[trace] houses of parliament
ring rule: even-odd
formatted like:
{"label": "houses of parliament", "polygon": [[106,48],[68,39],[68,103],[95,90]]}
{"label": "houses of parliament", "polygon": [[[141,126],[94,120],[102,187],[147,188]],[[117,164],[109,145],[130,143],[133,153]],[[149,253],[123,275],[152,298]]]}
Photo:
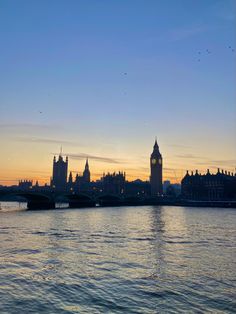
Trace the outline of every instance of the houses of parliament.
{"label": "houses of parliament", "polygon": [[127,194],[160,196],[163,194],[162,173],[163,166],[162,157],[156,139],[152,151],[150,158],[150,182],[144,182],[138,179],[132,182],[126,181],[126,173],[124,172],[104,173],[100,180],[93,182],[91,180],[88,157],[86,160],[84,170],[82,175],[76,174],[74,179],[71,171],[68,173],[68,157],[63,158],[61,154],[59,155],[58,159],[54,155],[53,162],[53,171],[50,185],[52,189],[73,191],[79,193],[79,192],[94,191],[98,190],[110,194]]}
{"label": "houses of parliament", "polygon": [[72,171],[68,173],[68,157],[64,157],[60,153],[57,159],[54,155],[53,162],[53,168],[50,186],[40,187],[37,182],[34,187],[31,180],[19,180],[19,188],[23,190],[32,189],[48,189],[52,191],[66,191],[71,193],[105,194],[110,195],[144,197],[162,198],[163,196],[172,197],[180,197],[186,200],[232,200],[236,199],[236,173],[225,171],[219,169],[215,175],[208,170],[206,174],[200,174],[197,169],[195,173],[191,172],[191,174],[187,171],[181,182],[181,190],[178,184],[172,184],[168,181],[163,182],[163,158],[156,139],[150,157],[150,179],[146,181],[138,179],[131,181],[126,180],[126,172],[103,173],[101,180],[91,181],[91,176],[88,157],[85,161],[84,169],[81,175],[77,174],[73,177]]}

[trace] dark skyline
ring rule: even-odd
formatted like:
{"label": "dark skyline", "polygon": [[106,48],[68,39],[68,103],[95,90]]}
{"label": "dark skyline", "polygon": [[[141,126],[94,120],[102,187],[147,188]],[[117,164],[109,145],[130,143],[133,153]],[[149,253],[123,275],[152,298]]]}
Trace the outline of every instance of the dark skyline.
{"label": "dark skyline", "polygon": [[[137,177],[136,180],[128,180],[126,172],[122,171],[104,172],[98,180],[92,180],[92,174],[90,170],[89,160],[88,156],[84,161],[84,171],[72,171],[70,167],[68,155],[63,156],[61,147],[58,157],[54,154],[52,166],[52,171],[49,182],[44,185],[40,185],[37,179],[35,182],[28,179],[21,179],[18,183],[18,188],[22,191],[27,191],[62,192],[80,194],[94,194],[98,195],[102,194],[126,196],[128,195],[159,198],[165,196],[176,197],[180,195],[184,198],[195,199],[208,199],[214,200],[235,198],[236,170],[232,172],[218,168],[216,173],[211,173],[208,168],[206,173],[201,173],[198,169],[194,171],[187,170],[185,174],[181,179],[181,191],[180,184],[174,184],[168,180],[163,181],[163,165],[166,161],[163,159],[156,137],[149,159],[149,168],[150,174],[149,179],[144,181]],[[79,158],[84,158],[84,155],[80,155]],[[17,190],[17,185],[12,188]]]}

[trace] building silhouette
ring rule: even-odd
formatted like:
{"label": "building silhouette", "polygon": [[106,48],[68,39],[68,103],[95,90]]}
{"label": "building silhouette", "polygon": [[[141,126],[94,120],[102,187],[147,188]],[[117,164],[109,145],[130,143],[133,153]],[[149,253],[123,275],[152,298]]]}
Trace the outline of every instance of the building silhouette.
{"label": "building silhouette", "polygon": [[83,179],[84,183],[90,183],[90,173],[88,161],[88,157],[86,160],[85,168],[83,174]]}
{"label": "building silhouette", "polygon": [[90,190],[91,189],[90,182],[91,180],[89,166],[88,159],[87,157],[84,170],[82,175],[76,174],[74,181],[73,180],[72,172],[69,173],[68,181],[67,186],[67,190],[78,192],[84,191],[85,192]]}
{"label": "building silhouette", "polygon": [[68,157],[63,158],[61,152],[57,159],[54,155],[53,162],[53,168],[51,181],[50,185],[46,184],[40,187],[37,180],[34,186],[32,180],[20,180],[17,185],[10,186],[13,190],[28,191],[32,192],[37,191],[53,191],[62,192],[66,191],[75,194],[86,194],[94,196],[115,195],[126,200],[129,197],[136,197],[140,199],[148,198],[153,199],[163,195],[168,200],[176,198],[185,200],[214,201],[227,201],[236,200],[236,173],[232,173],[218,169],[217,173],[213,174],[209,170],[204,174],[200,174],[197,169],[195,173],[187,171],[181,182],[181,190],[178,183],[173,184],[169,181],[164,181],[163,185],[162,183],[163,159],[156,139],[150,157],[150,181],[143,181],[138,178],[133,181],[126,181],[126,172],[116,172],[104,174],[99,180],[91,181],[91,176],[88,158],[86,159],[83,172],[75,174],[74,179],[71,171],[68,175]]}
{"label": "building silhouette", "polygon": [[74,186],[72,172],[70,172],[69,175],[67,185],[67,189],[70,191],[72,191]]}
{"label": "building silhouette", "polygon": [[182,197],[186,199],[195,200],[230,200],[236,198],[236,174],[225,171],[218,169],[217,174],[211,174],[209,170],[207,170],[207,173],[202,175],[198,173],[198,170],[196,170],[195,174],[187,172],[181,183],[181,187]]}
{"label": "building silhouette", "polygon": [[121,172],[115,173],[115,172],[111,174],[109,173],[105,175],[104,173],[102,179],[101,177],[102,185],[102,189],[103,193],[108,194],[114,194],[118,195],[120,194],[124,194],[125,190],[125,172]]}
{"label": "building silhouette", "polygon": [[67,188],[67,181],[68,163],[68,158],[67,156],[64,162],[62,155],[61,157],[61,153],[58,158],[58,161],[54,155],[53,162],[53,172],[51,182],[51,187],[58,190],[66,190]]}
{"label": "building silhouette", "polygon": [[155,145],[154,143],[153,151],[150,157],[150,169],[151,175],[150,175],[151,195],[153,196],[160,196],[163,194],[162,175],[162,156],[159,150],[159,147],[157,143],[157,140],[155,140]]}
{"label": "building silhouette", "polygon": [[150,196],[151,191],[150,190],[150,182],[148,181],[143,181],[139,179],[137,179],[135,180],[130,182],[128,181],[125,182],[125,194],[131,196],[138,196],[145,197]]}
{"label": "building silhouette", "polygon": [[32,188],[33,184],[33,181],[31,180],[20,180],[18,184],[18,187],[23,190],[27,190],[31,188]]}

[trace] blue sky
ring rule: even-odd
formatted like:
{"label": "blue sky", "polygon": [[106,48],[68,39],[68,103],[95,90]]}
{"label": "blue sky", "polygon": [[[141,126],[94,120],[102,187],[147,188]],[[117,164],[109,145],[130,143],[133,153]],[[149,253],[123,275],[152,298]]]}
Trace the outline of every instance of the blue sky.
{"label": "blue sky", "polygon": [[[0,180],[13,180],[23,177],[35,178],[39,176],[45,182],[50,175],[52,153],[58,152],[61,142],[64,152],[72,155],[70,166],[73,171],[83,171],[83,154],[91,157],[91,169],[95,177],[108,170],[126,170],[131,179],[135,177],[149,178],[149,156],[156,135],[165,161],[165,178],[179,179],[186,168],[214,169],[218,166],[232,171],[236,165],[235,131],[236,111],[236,66],[236,19],[236,1],[148,0],[98,0],[70,1],[54,0],[26,1],[0,0],[0,128],[1,154]],[[106,163],[96,157],[109,158]]]}

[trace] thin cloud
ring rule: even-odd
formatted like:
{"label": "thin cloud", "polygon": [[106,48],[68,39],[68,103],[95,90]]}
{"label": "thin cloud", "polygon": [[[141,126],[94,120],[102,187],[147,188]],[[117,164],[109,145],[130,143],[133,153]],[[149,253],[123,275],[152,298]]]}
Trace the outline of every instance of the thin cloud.
{"label": "thin cloud", "polygon": [[15,182],[20,180],[17,179],[1,179],[0,177],[0,182]]}
{"label": "thin cloud", "polygon": [[166,146],[172,147],[184,149],[190,149],[191,147],[186,145],[178,144],[169,144]]}
{"label": "thin cloud", "polygon": [[8,130],[13,129],[13,130],[18,129],[23,129],[21,130],[28,129],[34,129],[41,130],[46,128],[47,129],[56,129],[59,127],[55,125],[42,124],[24,123],[0,123],[0,129],[4,130],[4,129]]}
{"label": "thin cloud", "polygon": [[126,171],[134,172],[145,173],[151,170],[149,169],[151,168],[146,167],[142,167],[136,166],[138,167],[124,167],[124,171],[128,172]]}
{"label": "thin cloud", "polygon": [[16,137],[15,140],[19,142],[36,143],[54,144],[62,145],[66,145],[81,146],[81,144],[74,142],[66,140],[50,139],[42,138],[38,138],[20,137]]}
{"label": "thin cloud", "polygon": [[167,172],[170,171],[185,171],[185,169],[177,168],[172,168],[164,167],[163,170]]}
{"label": "thin cloud", "polygon": [[84,160],[85,158],[89,158],[90,160],[94,160],[100,162],[108,163],[113,164],[121,164],[125,162],[124,160],[111,158],[109,157],[104,157],[93,155],[88,154],[84,153],[75,154],[69,153],[63,153],[64,156],[67,156],[71,158],[71,159],[78,160]]}
{"label": "thin cloud", "polygon": [[19,170],[15,169],[15,171],[22,173],[29,173],[42,174],[46,174],[50,173],[50,171],[46,171],[34,170]]}
{"label": "thin cloud", "polygon": [[178,41],[186,39],[190,37],[192,37],[196,35],[204,32],[209,29],[208,27],[204,26],[194,26],[192,27],[185,27],[177,29],[174,29],[170,31],[167,35],[170,39],[172,41]]}
{"label": "thin cloud", "polygon": [[[213,166],[218,165],[223,167],[225,166],[232,167],[236,167],[236,160],[234,159],[230,159],[228,160],[209,160],[207,161],[208,165],[215,165]],[[196,164],[201,165],[206,165],[206,162],[196,162]]]}
{"label": "thin cloud", "polygon": [[174,156],[178,158],[189,159],[208,159],[205,157],[198,156],[191,154],[181,154],[180,155],[176,155]]}
{"label": "thin cloud", "polygon": [[[149,171],[151,169],[148,167],[139,167],[140,170],[145,171]],[[133,167],[133,169],[134,169],[134,168]],[[135,169],[136,169],[136,168],[135,167]]]}
{"label": "thin cloud", "polygon": [[[212,165],[215,166],[217,165],[222,167],[226,166],[231,167],[236,167],[236,159],[218,160],[211,159],[206,157],[198,156],[190,154],[183,154],[181,155],[176,155],[175,157],[184,159],[197,160],[195,161],[194,161],[196,165],[203,165],[207,167]],[[200,160],[202,161],[197,161]]]}

